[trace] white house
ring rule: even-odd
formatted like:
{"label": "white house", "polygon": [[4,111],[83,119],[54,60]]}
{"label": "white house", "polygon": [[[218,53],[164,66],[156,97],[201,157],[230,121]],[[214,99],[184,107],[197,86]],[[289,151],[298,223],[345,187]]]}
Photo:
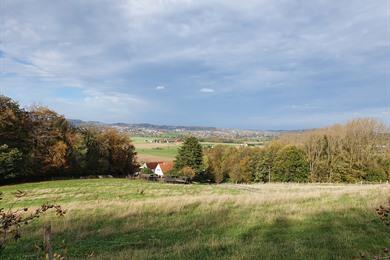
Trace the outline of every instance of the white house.
{"label": "white house", "polygon": [[161,177],[168,174],[169,171],[173,169],[173,162],[146,162],[148,163],[144,163],[140,168],[142,169],[146,168],[150,169],[153,173]]}

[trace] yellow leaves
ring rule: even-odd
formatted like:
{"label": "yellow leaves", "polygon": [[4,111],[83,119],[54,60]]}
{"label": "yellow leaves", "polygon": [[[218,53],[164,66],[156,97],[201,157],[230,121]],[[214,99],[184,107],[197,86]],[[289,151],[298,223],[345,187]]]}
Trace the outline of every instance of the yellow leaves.
{"label": "yellow leaves", "polygon": [[195,177],[196,173],[191,167],[187,166],[183,167],[180,171],[180,174],[187,177],[191,178]]}
{"label": "yellow leaves", "polygon": [[49,148],[49,156],[46,160],[50,167],[58,168],[65,167],[66,165],[66,159],[67,145],[62,141],[60,141],[58,142]]}

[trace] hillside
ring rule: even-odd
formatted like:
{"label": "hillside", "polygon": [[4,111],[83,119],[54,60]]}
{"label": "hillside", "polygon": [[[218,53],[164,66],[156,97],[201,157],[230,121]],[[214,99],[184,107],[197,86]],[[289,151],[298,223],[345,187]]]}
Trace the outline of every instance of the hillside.
{"label": "hillside", "polygon": [[[73,259],[125,259],[207,259],[211,258],[232,259],[350,259],[363,253],[370,258],[383,253],[383,248],[390,246],[389,228],[380,221],[375,214],[375,207],[388,201],[390,190],[390,185],[357,185],[277,184],[234,185],[230,184],[216,185],[190,185],[186,186],[118,179],[103,179],[99,180],[76,180],[35,183],[0,187],[0,191],[4,192],[4,199],[1,203],[1,207],[30,207],[30,210],[46,202],[56,202],[69,211],[62,219],[49,214],[39,220],[34,225],[23,227],[21,240],[8,245],[3,252],[2,259],[36,258],[35,244],[42,242],[42,224],[51,221],[53,228],[53,242],[56,252],[67,255]],[[12,194],[18,190],[28,192],[25,197],[16,200]]]}
{"label": "hillside", "polygon": [[225,140],[223,141],[233,142],[243,140],[250,140],[267,141],[282,133],[291,131],[274,131],[252,130],[225,128],[194,126],[184,126],[160,125],[145,123],[136,124],[124,123],[106,123],[95,121],[84,121],[76,119],[67,119],[71,124],[77,127],[90,127],[105,128],[109,127],[118,129],[119,131],[128,133],[132,136],[155,137],[181,137],[189,135],[195,136],[199,138]]}

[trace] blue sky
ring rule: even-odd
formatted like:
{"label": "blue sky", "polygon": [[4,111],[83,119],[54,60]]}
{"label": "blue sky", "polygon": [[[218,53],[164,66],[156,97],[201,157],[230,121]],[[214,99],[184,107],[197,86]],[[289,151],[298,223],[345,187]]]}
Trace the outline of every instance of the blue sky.
{"label": "blue sky", "polygon": [[0,4],[0,92],[17,100],[24,106],[35,104],[46,105],[69,118],[110,122],[144,122],[162,124],[194,125],[258,129],[297,129],[319,127],[359,117],[376,117],[390,124],[390,0],[313,0],[309,1],[299,0],[180,0],[56,1],[2,0]]}

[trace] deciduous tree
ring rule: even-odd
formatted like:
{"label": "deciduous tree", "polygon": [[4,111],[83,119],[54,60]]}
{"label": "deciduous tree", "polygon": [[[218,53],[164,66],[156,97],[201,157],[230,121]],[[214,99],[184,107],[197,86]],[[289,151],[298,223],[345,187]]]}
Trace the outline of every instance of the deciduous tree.
{"label": "deciduous tree", "polygon": [[308,180],[309,166],[306,159],[304,152],[295,146],[286,146],[280,150],[277,154],[274,167],[275,178],[277,181],[290,182],[302,182]]}

